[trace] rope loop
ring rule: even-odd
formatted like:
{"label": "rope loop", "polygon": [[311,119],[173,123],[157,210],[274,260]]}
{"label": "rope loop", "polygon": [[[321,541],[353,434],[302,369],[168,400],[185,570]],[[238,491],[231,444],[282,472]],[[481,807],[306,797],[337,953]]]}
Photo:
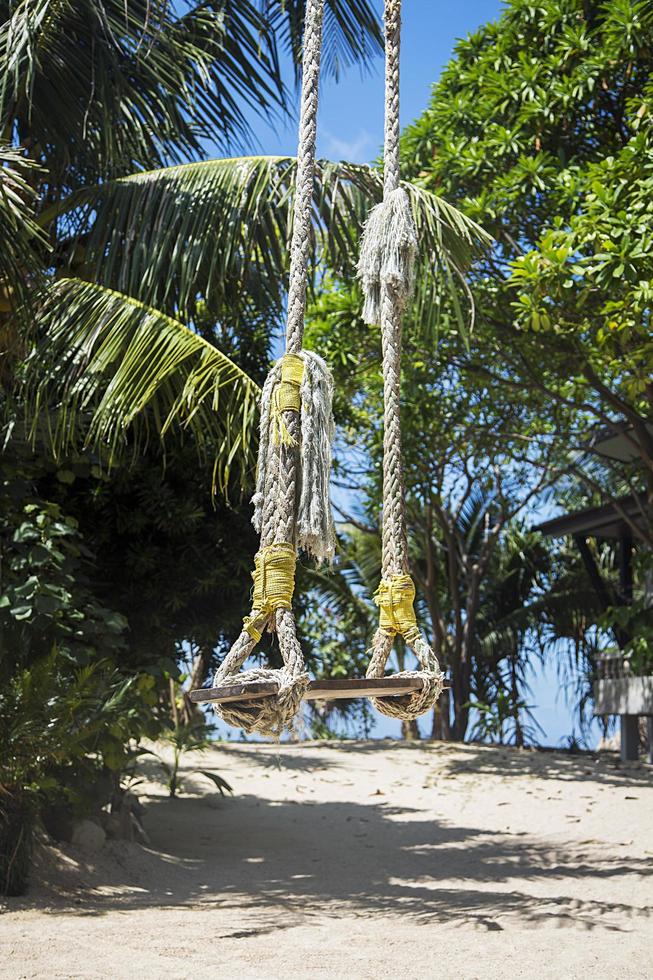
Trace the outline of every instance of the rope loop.
{"label": "rope loop", "polygon": [[412,644],[420,635],[420,631],[417,625],[414,604],[416,592],[412,578],[407,574],[395,574],[386,579],[382,579],[373,598],[380,611],[379,626],[385,632],[393,636],[400,634],[408,644]]}

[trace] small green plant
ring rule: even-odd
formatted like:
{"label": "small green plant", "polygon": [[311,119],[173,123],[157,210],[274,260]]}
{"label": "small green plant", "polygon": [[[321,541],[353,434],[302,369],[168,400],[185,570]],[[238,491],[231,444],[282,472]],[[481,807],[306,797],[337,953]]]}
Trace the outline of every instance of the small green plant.
{"label": "small green plant", "polygon": [[[536,743],[535,725],[529,723],[527,719],[532,719],[530,706],[520,699],[514,701],[508,692],[498,688],[491,703],[476,701],[469,702],[469,707],[477,713],[477,717],[473,725],[471,733],[472,739],[499,745],[515,743],[520,745],[525,740]],[[522,742],[516,742],[518,730],[521,736]]]}
{"label": "small green plant", "polygon": [[[170,677],[169,684],[172,719],[172,726],[164,731],[160,738],[172,748],[172,762],[169,762],[156,752],[150,753],[156,757],[166,776],[166,784],[170,797],[175,799],[183,783],[183,777],[179,774],[183,756],[189,752],[202,752],[210,748],[211,744],[205,723],[199,719],[183,720],[179,710],[178,699],[181,685]],[[232,787],[224,778],[209,770],[195,768],[186,772],[186,775],[199,774],[210,780],[223,796],[228,792],[233,792]]]}

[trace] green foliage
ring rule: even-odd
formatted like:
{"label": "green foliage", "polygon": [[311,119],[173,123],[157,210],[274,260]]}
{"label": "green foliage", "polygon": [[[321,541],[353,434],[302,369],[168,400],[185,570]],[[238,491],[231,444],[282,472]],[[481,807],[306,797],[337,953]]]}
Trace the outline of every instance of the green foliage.
{"label": "green foliage", "polygon": [[[460,368],[504,387],[530,406],[531,422],[524,436],[535,450],[553,444],[592,497],[604,501],[620,491],[652,489],[645,474],[653,462],[653,445],[645,423],[653,415],[652,356],[649,313],[653,250],[651,214],[653,11],[649,3],[630,0],[589,5],[580,0],[510,0],[499,19],[461,42],[434,90],[429,108],[404,136],[405,175],[446,196],[495,235],[496,246],[473,270],[470,283],[478,315],[470,350],[454,355]],[[568,456],[597,428],[627,427],[636,466],[589,465],[587,455]],[[652,545],[652,529],[632,527],[634,535]]]}
{"label": "green foliage", "polygon": [[[58,503],[37,495],[38,478],[44,475],[36,460],[6,455],[0,499],[0,541],[3,571],[0,582],[0,697],[4,701],[0,783],[17,786],[38,779],[55,764],[100,751],[110,769],[120,769],[126,742],[140,731],[133,713],[140,704],[142,730],[153,730],[148,719],[156,700],[149,677],[135,670],[121,673],[116,668],[126,655],[128,622],[124,616],[101,601],[95,580],[97,573],[96,558],[80,532],[77,520],[64,512]],[[69,471],[60,470],[57,474],[67,480]]]}
{"label": "green foliage", "polygon": [[457,43],[454,56],[435,87],[428,110],[404,135],[405,158],[411,174],[419,173],[423,184],[454,195],[465,211],[480,220],[509,252],[517,251],[524,241],[533,241],[552,215],[567,215],[582,194],[586,168],[621,150],[637,130],[648,125],[650,84],[648,64],[653,16],[649,3],[630,0],[588,5],[579,0],[545,0],[535,5],[523,0],[510,0],[499,19]]}
{"label": "green foliage", "polygon": [[[4,670],[30,659],[47,657],[53,648],[59,655],[81,666],[88,664],[92,656],[110,656],[123,649],[126,620],[117,613],[99,604],[89,588],[87,566],[91,565],[91,556],[79,533],[76,520],[63,512],[56,503],[39,498],[33,492],[31,484],[35,467],[28,464],[13,466],[9,457],[3,476],[0,497],[0,510],[2,546],[2,577],[0,583],[0,656]],[[67,480],[67,471],[61,470],[58,474]]]}
{"label": "green foliage", "polygon": [[[47,478],[39,485],[73,510],[82,532],[97,556],[98,570],[93,587],[129,619],[128,647],[122,660],[131,667],[144,664],[160,686],[164,673],[175,673],[175,664],[189,649],[205,651],[209,664],[216,648],[223,649],[240,631],[244,605],[251,586],[252,557],[256,548],[256,535],[251,525],[249,507],[211,498],[208,468],[196,465],[196,447],[176,445],[166,458],[154,444],[130,466],[98,474],[87,465],[74,464],[74,482],[65,485]],[[237,500],[236,487],[231,494]]]}
{"label": "green foliage", "polygon": [[[25,302],[29,296],[29,278],[37,272],[42,262],[42,252],[47,250],[47,242],[35,219],[34,213],[38,198],[30,182],[34,177],[37,168],[23,157],[20,151],[0,139],[0,314],[5,313],[15,305]],[[7,345],[11,338],[0,334]]]}
{"label": "green foliage", "polygon": [[[338,558],[335,567],[325,572],[318,567],[304,570],[302,583],[306,589],[307,599],[299,624],[310,670],[317,679],[364,677],[369,657],[368,650],[378,613],[371,597],[377,585],[380,568],[380,540],[376,535],[363,533],[354,527],[343,527],[339,536]],[[336,700],[332,702],[308,702],[306,718],[313,738],[367,737],[373,725],[373,714],[367,701]]]}
{"label": "green foliage", "polygon": [[[110,466],[126,451],[139,454],[152,434],[164,439],[174,425],[180,426],[202,460],[213,460],[214,484],[224,491],[231,482],[245,485],[254,466],[253,431],[259,388],[234,362],[211,343],[176,320],[129,297],[81,280],[61,279],[50,289],[39,312],[39,326],[47,333],[47,342],[33,354],[34,402],[30,409],[35,425],[43,428],[42,411],[47,412],[58,392],[63,392],[62,410],[54,412],[51,440],[55,453],[72,450],[79,441],[79,420],[85,429],[84,443],[102,452]],[[86,365],[80,374],[79,366],[82,356]],[[62,303],[66,317],[61,317]]]}
{"label": "green foliage", "polygon": [[[289,111],[289,96],[279,70],[279,46],[289,49],[296,59],[300,52],[303,23],[301,4],[268,0],[263,5],[246,0],[213,0],[174,5],[165,0],[131,0],[126,9],[123,0],[4,0],[0,6],[0,53],[3,83],[0,93],[0,116],[14,118],[19,142],[25,146],[37,142],[47,150],[50,182],[58,188],[177,160],[201,155],[206,139],[224,146],[252,138],[247,116],[251,109],[263,115]],[[351,0],[336,4],[330,0],[326,66],[335,69],[340,61],[364,62],[379,45],[378,22],[366,0]]]}
{"label": "green foliage", "polygon": [[622,650],[631,672],[636,675],[647,675],[653,673],[653,613],[650,596],[641,596],[634,603],[627,605],[610,607],[601,619],[601,625],[607,629],[619,628],[628,638]]}
{"label": "green foliage", "polygon": [[6,791],[0,783],[0,895],[15,896],[22,895],[28,886],[33,841],[34,811],[33,803],[28,795],[17,796]]}
{"label": "green foliage", "polygon": [[[168,167],[88,186],[48,208],[47,217],[74,222],[76,236],[66,243],[68,264],[83,269],[85,275],[186,320],[195,318],[199,297],[213,316],[261,313],[281,315],[289,260],[289,230],[291,226],[296,159],[282,156],[243,156]],[[370,206],[380,200],[383,182],[379,173],[363,165],[318,161],[314,189],[314,224],[318,247],[312,259],[326,259],[332,267],[352,273],[357,256],[357,232]],[[490,242],[482,230],[444,200],[419,187],[407,185],[420,242],[420,262],[431,273],[423,278],[433,288],[432,266],[451,264],[456,271],[464,271],[478,246]]]}
{"label": "green foliage", "polygon": [[121,670],[127,649],[127,619],[99,596],[96,560],[75,519],[54,500],[38,494],[38,484],[49,467],[54,487],[68,487],[73,471],[40,461],[7,426],[3,432],[4,450],[0,508],[0,891],[21,891],[25,886],[34,819],[44,805],[55,803],[79,814],[107,801],[96,797],[101,783],[109,787],[108,772],[120,772],[129,758],[129,742],[144,734],[155,735],[158,728],[154,684],[143,665]]}
{"label": "green foliage", "polygon": [[226,792],[233,792],[232,788],[228,782],[218,774],[211,771],[198,768],[185,770],[183,779],[180,775],[180,769],[184,755],[189,752],[202,752],[211,747],[211,740],[207,737],[205,727],[197,722],[189,723],[181,723],[177,720],[173,727],[164,731],[161,741],[169,746],[172,752],[172,759],[170,763],[158,753],[154,753],[164,773],[170,798],[175,798],[182,788],[184,780],[188,775],[199,774],[210,780],[223,797]]}
{"label": "green foliage", "polygon": [[538,240],[536,248],[513,262],[509,281],[516,294],[513,304],[517,329],[555,336],[557,344],[568,345],[587,359],[590,371],[600,377],[600,383],[626,401],[632,411],[646,416],[650,410],[648,387],[653,370],[653,347],[650,342],[649,312],[652,294],[649,283],[653,273],[653,235],[651,231],[653,179],[653,146],[648,132],[635,135],[617,156],[611,156],[585,169],[582,204],[564,229],[559,221]]}
{"label": "green foliage", "polygon": [[514,702],[506,691],[500,689],[496,692],[491,703],[472,701],[469,706],[476,713],[476,718],[471,728],[470,735],[471,740],[502,744],[508,744],[512,741],[523,746],[525,740],[536,742],[537,728],[532,725],[524,726],[521,722],[521,716],[529,709],[527,704],[521,700]]}

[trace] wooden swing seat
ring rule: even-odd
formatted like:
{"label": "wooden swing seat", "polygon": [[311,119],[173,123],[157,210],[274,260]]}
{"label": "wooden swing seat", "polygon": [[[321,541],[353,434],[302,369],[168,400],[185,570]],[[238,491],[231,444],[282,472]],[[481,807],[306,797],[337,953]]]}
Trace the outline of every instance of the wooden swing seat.
{"label": "wooden swing seat", "polygon": [[[311,701],[320,700],[352,699],[366,697],[392,697],[410,694],[422,688],[422,682],[420,678],[385,677],[376,679],[361,678],[311,681],[303,699]],[[278,685],[273,682],[250,682],[222,687],[197,689],[190,692],[190,700],[195,703],[206,702],[217,702],[222,703],[253,700],[275,695],[278,691]]]}

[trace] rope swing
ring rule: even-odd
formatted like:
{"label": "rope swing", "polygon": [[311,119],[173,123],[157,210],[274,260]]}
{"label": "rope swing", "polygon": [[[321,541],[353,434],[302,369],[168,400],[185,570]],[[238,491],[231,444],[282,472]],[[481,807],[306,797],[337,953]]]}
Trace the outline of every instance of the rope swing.
{"label": "rope swing", "polygon": [[[253,522],[260,535],[260,548],[256,556],[252,607],[239,636],[216,673],[211,691],[192,692],[193,701],[211,701],[222,719],[235,727],[277,738],[291,724],[304,697],[370,695],[387,691],[396,696],[374,697],[374,705],[385,714],[408,721],[432,708],[442,689],[442,675],[436,658],[417,626],[414,609],[415,587],[409,575],[405,518],[400,418],[400,388],[402,316],[410,295],[417,240],[409,199],[399,180],[399,68],[400,0],[387,0],[385,7],[386,83],[384,174],[384,200],[370,212],[362,239],[359,269],[365,295],[364,320],[381,326],[384,392],[384,420],[382,580],[375,596],[381,619],[373,640],[367,680],[310,682],[297,636],[292,606],[298,549],[329,563],[335,553],[335,534],[329,495],[329,485],[334,427],[332,414],[333,382],[329,369],[317,354],[302,349],[311,245],[311,218],[315,164],[317,110],[324,0],[308,0],[306,6],[300,119],[292,234],[285,354],[270,371],[262,390],[259,451]],[[280,669],[261,667],[240,671],[266,629],[277,634],[283,665]],[[421,669],[384,677],[386,664],[397,634],[415,652]]]}

